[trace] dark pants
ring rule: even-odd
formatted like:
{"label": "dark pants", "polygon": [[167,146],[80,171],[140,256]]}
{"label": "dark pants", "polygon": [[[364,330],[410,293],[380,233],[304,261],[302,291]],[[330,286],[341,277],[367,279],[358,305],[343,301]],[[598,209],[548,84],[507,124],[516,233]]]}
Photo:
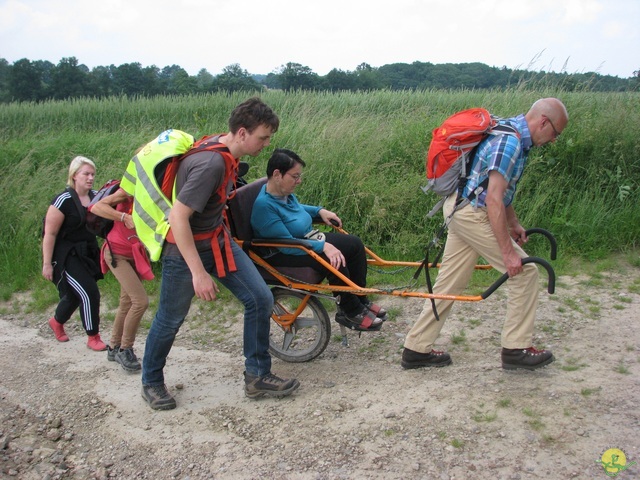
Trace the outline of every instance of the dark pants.
{"label": "dark pants", "polygon": [[[344,255],[346,262],[346,267],[342,267],[338,270],[357,285],[361,287],[366,287],[367,269],[366,254],[364,245],[358,236],[329,232],[326,236],[326,241],[336,247]],[[279,253],[268,258],[267,261],[274,266],[303,267],[310,267],[327,276],[330,283],[337,285],[346,284],[330,271],[321,265],[309,255],[290,255]],[[340,292],[340,307],[349,315],[357,313],[361,310],[361,302],[367,299],[363,296],[359,297],[350,293]],[[320,254],[325,260],[329,261],[325,254]]]}
{"label": "dark pants", "polygon": [[99,333],[99,327],[100,319],[99,315],[100,295],[96,279],[92,273],[88,271],[86,265],[81,258],[73,254],[69,254],[66,259],[61,278],[57,284],[60,300],[55,312],[55,319],[62,324],[66,323],[78,307],[83,326],[88,335],[94,335]]}
{"label": "dark pants", "polygon": [[[199,255],[206,270],[229,290],[244,306],[243,350],[246,372],[252,375],[263,376],[271,372],[271,357],[269,351],[270,320],[274,301],[271,291],[258,272],[254,264],[233,240],[231,246],[237,268],[237,272],[228,272],[224,278],[218,278],[212,250],[199,251]],[[164,367],[176,336],[188,313],[194,294],[194,290],[191,271],[182,256],[178,255],[163,255],[162,260],[162,278],[159,305],[146,340],[142,370],[142,385],[164,385]]]}

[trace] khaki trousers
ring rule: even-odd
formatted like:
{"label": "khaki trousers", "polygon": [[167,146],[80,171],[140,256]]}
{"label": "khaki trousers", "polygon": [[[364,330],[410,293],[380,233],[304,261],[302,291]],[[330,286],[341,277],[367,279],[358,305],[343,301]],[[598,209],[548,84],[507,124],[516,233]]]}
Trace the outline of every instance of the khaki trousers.
{"label": "khaki trousers", "polygon": [[[465,290],[474,271],[474,267],[481,255],[494,269],[502,273],[506,272],[501,252],[490,225],[486,208],[476,208],[468,205],[454,214],[450,223],[442,263],[433,289],[434,293],[459,295]],[[502,347],[511,349],[532,347],[533,329],[538,299],[538,271],[535,264],[530,263],[523,266],[523,272],[507,280],[508,294],[507,314],[503,327],[501,339]],[[430,352],[453,305],[454,301],[438,300],[434,301],[441,321],[435,320],[430,299],[426,300],[421,314],[407,335],[404,345],[408,349],[423,353]],[[457,195],[452,195],[446,201],[444,207],[444,216],[451,214]],[[523,259],[527,254],[514,241],[514,247]]]}
{"label": "khaki trousers", "polygon": [[110,346],[114,347],[118,345],[123,349],[133,347],[142,317],[147,309],[149,304],[148,296],[140,278],[135,269],[133,259],[115,254],[116,264],[115,269],[111,264],[111,251],[105,247],[104,256],[108,266],[120,284],[121,288],[120,292],[119,305],[114,321],[111,337]]}

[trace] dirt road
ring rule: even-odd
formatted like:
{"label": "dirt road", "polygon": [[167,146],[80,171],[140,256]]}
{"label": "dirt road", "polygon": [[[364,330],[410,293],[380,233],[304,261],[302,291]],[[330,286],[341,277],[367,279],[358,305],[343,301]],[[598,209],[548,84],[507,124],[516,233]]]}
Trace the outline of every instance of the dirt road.
{"label": "dirt road", "polygon": [[[506,292],[502,289],[484,302],[457,305],[438,342],[453,355],[453,365],[442,369],[405,371],[398,365],[403,338],[422,307],[422,300],[390,297],[377,300],[392,310],[391,318],[379,333],[349,334],[349,347],[344,347],[335,336],[321,357],[300,365],[274,360],[274,372],[299,378],[302,388],[288,399],[248,400],[242,392],[241,315],[199,322],[188,319],[170,355],[166,369],[167,385],[178,401],[176,411],[152,412],[140,397],[140,375],[125,373],[118,364],[106,361],[106,354],[88,351],[77,318],[69,326],[70,343],[57,343],[45,323],[49,313],[36,315],[23,313],[19,298],[2,306],[0,318],[0,415],[0,477],[27,479],[236,479],[276,478],[281,479],[523,479],[608,478],[600,461],[607,450],[614,448],[624,451],[627,470],[619,473],[618,478],[640,478],[640,271],[629,267],[597,285],[589,278],[560,277],[555,295],[549,296],[541,286],[536,345],[553,349],[557,361],[541,371],[510,373],[500,369],[499,342]],[[209,326],[222,323],[228,328],[214,339]],[[140,356],[144,350],[145,333],[141,333],[136,349]],[[103,336],[108,339],[108,321]]]}

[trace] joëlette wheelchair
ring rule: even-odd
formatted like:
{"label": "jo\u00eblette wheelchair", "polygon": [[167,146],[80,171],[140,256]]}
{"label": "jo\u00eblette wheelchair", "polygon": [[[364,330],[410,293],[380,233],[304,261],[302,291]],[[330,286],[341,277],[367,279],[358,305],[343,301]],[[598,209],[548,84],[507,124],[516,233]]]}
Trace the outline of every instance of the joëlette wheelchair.
{"label": "jo\u00eblette wheelchair", "polygon": [[[274,305],[271,318],[277,325],[272,325],[270,337],[270,352],[276,357],[289,362],[307,362],[319,356],[327,347],[331,334],[331,320],[327,311],[320,299],[325,298],[335,302],[333,292],[348,292],[361,295],[386,295],[473,302],[484,300],[508,279],[508,274],[504,274],[480,295],[458,295],[438,294],[401,289],[364,288],[357,285],[335,269],[319,255],[312,250],[308,241],[293,239],[254,239],[250,221],[253,204],[262,186],[268,181],[265,177],[237,188],[235,195],[228,203],[227,222],[234,239],[250,257],[271,289],[274,297]],[[277,247],[296,248],[301,249],[343,281],[345,285],[334,285],[324,282],[326,275],[310,267],[273,267],[259,254]],[[368,266],[384,268],[393,267],[424,267],[424,262],[386,261],[366,247]],[[522,263],[537,263],[546,269],[548,276],[548,291],[551,295],[555,290],[555,272],[546,260],[536,257],[526,257]],[[526,234],[539,233],[545,235],[551,243],[551,260],[556,258],[556,241],[550,233],[542,229],[530,229]],[[346,344],[346,327],[340,324],[343,341]],[[490,265],[477,265],[476,269],[491,269]],[[334,227],[338,232],[347,233],[342,228]],[[439,266],[429,263],[429,268]]]}

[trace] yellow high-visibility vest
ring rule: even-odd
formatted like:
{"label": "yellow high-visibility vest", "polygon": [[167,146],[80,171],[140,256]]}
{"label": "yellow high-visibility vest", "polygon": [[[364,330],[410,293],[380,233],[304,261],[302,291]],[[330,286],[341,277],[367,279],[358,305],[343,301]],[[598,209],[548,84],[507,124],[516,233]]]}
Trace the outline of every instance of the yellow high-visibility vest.
{"label": "yellow high-visibility vest", "polygon": [[[144,146],[130,161],[122,178],[120,186],[128,194],[134,197],[132,216],[137,235],[148,251],[151,261],[158,261],[161,255],[163,245],[170,228],[168,217],[175,198],[175,175],[178,161],[185,157],[187,152],[190,154],[205,150],[214,150],[223,155],[227,169],[226,178],[220,190],[225,191],[225,195],[221,195],[221,201],[226,201],[226,185],[236,172],[238,163],[225,146],[217,142],[208,141],[212,136],[204,137],[196,142],[192,135],[176,129],[170,129],[163,132],[156,138]],[[165,171],[168,178],[164,178]]]}

